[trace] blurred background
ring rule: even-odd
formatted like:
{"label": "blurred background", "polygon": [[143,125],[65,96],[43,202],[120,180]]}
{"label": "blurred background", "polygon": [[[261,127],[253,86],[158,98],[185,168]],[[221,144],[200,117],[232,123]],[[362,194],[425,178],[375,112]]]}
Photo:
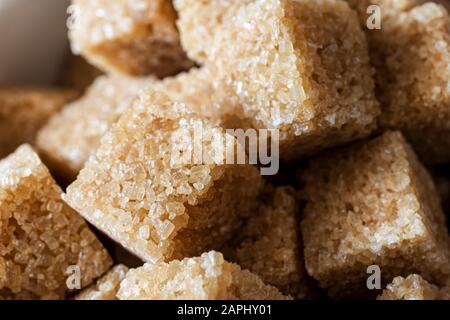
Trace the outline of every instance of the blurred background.
{"label": "blurred background", "polygon": [[40,85],[51,84],[57,81],[60,75],[60,69],[66,59],[69,49],[66,25],[67,9],[71,0],[0,0],[0,85]]}

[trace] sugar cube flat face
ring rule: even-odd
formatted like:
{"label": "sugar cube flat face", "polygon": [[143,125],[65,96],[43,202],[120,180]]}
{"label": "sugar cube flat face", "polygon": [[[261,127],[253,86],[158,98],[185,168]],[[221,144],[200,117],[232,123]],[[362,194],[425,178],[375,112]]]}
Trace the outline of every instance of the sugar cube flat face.
{"label": "sugar cube flat face", "polygon": [[124,300],[232,300],[238,299],[247,300],[282,300],[290,298],[282,295],[275,287],[267,285],[256,275],[246,270],[242,270],[238,265],[227,262],[220,253],[211,251],[194,258],[187,258],[181,261],[175,260],[169,263],[147,264],[140,268],[130,270],[121,284],[118,294],[119,299]]}
{"label": "sugar cube flat face", "polygon": [[53,117],[40,131],[37,138],[37,147],[42,157],[57,174],[61,178],[70,182],[74,180],[88,158],[97,150],[102,136],[120,116],[130,106],[141,90],[145,89],[154,79],[149,77],[139,78],[112,75],[99,77],[82,98],[66,106],[63,111]]}
{"label": "sugar cube flat face", "polygon": [[0,159],[10,154],[19,146],[24,143],[34,143],[35,138],[38,131],[48,120],[52,115],[56,113],[67,103],[77,97],[78,91],[61,89],[27,88],[0,88]]}
{"label": "sugar cube flat face", "polygon": [[188,105],[193,111],[215,123],[222,124],[226,127],[241,127],[242,120],[236,117],[236,110],[240,110],[240,105],[235,96],[226,91],[209,68],[205,67],[198,69],[192,69],[176,76],[158,80],[152,77],[131,77],[111,75],[99,77],[82,98],[66,106],[63,111],[50,119],[49,123],[40,130],[37,140],[37,146],[41,155],[62,181],[72,182],[88,159],[90,155],[94,154],[100,144],[100,139],[125,110],[129,108],[140,92],[146,88],[151,88],[165,93],[175,101],[180,101]]}
{"label": "sugar cube flat face", "polygon": [[[253,119],[253,126],[257,128],[272,128],[280,130],[280,156],[288,160],[295,159],[324,148],[367,136],[375,126],[375,120],[379,113],[378,103],[374,97],[372,75],[365,37],[356,14],[345,2],[334,0],[308,1],[277,0],[251,1],[237,10],[220,25],[220,32],[211,31],[214,39],[206,38],[202,46],[212,49],[206,52],[221,79],[242,102],[245,117]],[[197,10],[203,10],[197,17],[208,15],[211,5],[207,0],[205,5],[197,4]],[[191,14],[192,19],[194,24],[197,15]],[[180,9],[181,20],[183,16],[183,5]]]}
{"label": "sugar cube flat face", "polygon": [[202,64],[208,61],[214,46],[214,38],[219,32],[223,32],[222,27],[243,7],[252,0],[207,0],[203,1],[191,0],[173,0],[174,6],[178,13],[177,25],[180,31],[180,39],[183,47],[186,51],[189,58]]}
{"label": "sugar cube flat face", "polygon": [[72,26],[69,33],[73,53],[80,53],[94,65],[107,72],[118,72],[133,75],[146,75],[153,74],[160,77],[174,74],[193,65],[187,58],[180,45],[178,32],[175,25],[176,15],[170,0],[118,0],[114,1],[104,0],[73,0]]}
{"label": "sugar cube flat face", "polygon": [[401,5],[393,1],[379,0],[369,0],[365,4],[378,4],[381,9],[381,30],[369,30],[365,27],[367,18],[366,6],[357,7],[356,0],[354,5],[360,11],[361,21],[366,30],[368,38],[372,63],[377,70],[376,79],[382,110],[380,121],[381,127],[401,130],[413,145],[422,159],[430,164],[450,162],[450,67],[450,16],[444,7],[431,2],[421,5],[422,1],[400,1]]}
{"label": "sugar cube flat face", "polygon": [[439,288],[423,279],[420,275],[414,274],[407,276],[407,278],[399,277],[394,278],[392,282],[386,288],[381,295],[377,297],[377,300],[437,300],[440,294]]}
{"label": "sugar cube flat face", "polygon": [[368,293],[366,282],[368,275],[367,268],[372,265],[380,266],[383,281],[389,281],[396,276],[417,273],[433,283],[442,284],[449,276],[450,251],[448,234],[437,191],[430,176],[418,161],[412,150],[399,132],[388,132],[377,138],[366,143],[355,145],[311,160],[305,176],[308,200],[301,225],[307,271],[333,296],[351,294],[359,291]]}
{"label": "sugar cube flat face", "polygon": [[215,72],[215,68],[211,68],[208,64],[200,68],[193,68],[186,72],[178,74],[177,76],[165,78],[164,80],[155,82],[152,87],[154,90],[164,92],[174,101],[184,102],[192,110],[202,117],[207,119],[212,122],[219,124],[226,128],[236,128],[238,127],[245,128],[249,126],[242,123],[247,119],[241,118],[242,110],[239,98],[225,87]]}
{"label": "sugar cube flat face", "polygon": [[234,262],[256,274],[267,284],[277,287],[282,293],[300,299],[306,298],[308,290],[305,280],[306,274],[304,269],[301,243],[299,233],[299,208],[295,196],[295,191],[290,187],[272,187],[265,191],[267,197],[261,205],[257,214],[251,216],[249,220],[239,233],[237,243],[232,249],[229,259]]}
{"label": "sugar cube flat face", "polygon": [[2,236],[0,243],[0,298],[7,299],[62,299],[69,290],[66,283],[68,267],[72,267],[80,278],[81,287],[85,287],[90,284],[107,270],[112,263],[111,258],[80,216],[63,202],[60,197],[62,192],[38,157],[29,145],[22,145],[13,154],[0,161],[1,178],[0,183],[0,229]]}
{"label": "sugar cube flat face", "polygon": [[[381,125],[388,128],[400,128],[416,148],[420,156],[426,161],[432,163],[441,163],[450,161],[450,16],[444,8],[434,4],[429,3],[400,14],[386,22],[386,32],[392,32],[382,40],[377,39],[378,43],[387,49],[384,56],[385,78],[378,81],[383,81],[383,95],[380,99],[385,108],[381,117]],[[398,46],[403,50],[398,54]],[[400,25],[397,19],[403,21]]]}
{"label": "sugar cube flat face", "polygon": [[128,272],[128,268],[123,265],[117,265],[111,269],[108,273],[98,280],[95,285],[90,286],[75,296],[75,300],[117,300],[117,293],[120,286],[120,282],[124,279],[127,272]]}
{"label": "sugar cube flat face", "polygon": [[219,247],[232,236],[234,231],[240,226],[243,218],[248,216],[255,206],[262,180],[257,168],[251,165],[223,164],[224,157],[236,146],[236,139],[226,134],[222,128],[211,126],[208,122],[196,117],[184,104],[174,103],[164,94],[149,92],[142,95],[102,139],[102,143],[95,156],[90,158],[74,183],[68,187],[65,197],[69,204],[95,226],[145,261],[152,262],[198,255],[207,250]]}

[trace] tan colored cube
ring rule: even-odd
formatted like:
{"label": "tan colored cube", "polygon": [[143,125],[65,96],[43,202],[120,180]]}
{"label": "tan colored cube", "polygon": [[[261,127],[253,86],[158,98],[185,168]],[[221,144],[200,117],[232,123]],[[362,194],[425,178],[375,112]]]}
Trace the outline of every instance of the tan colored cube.
{"label": "tan colored cube", "polygon": [[183,47],[186,51],[189,58],[199,63],[204,64],[208,61],[212,50],[214,50],[213,42],[218,33],[223,31],[222,27],[237,14],[239,10],[252,0],[207,0],[203,1],[193,0],[173,0],[174,6],[178,13],[177,25],[180,31],[180,39]]}
{"label": "tan colored cube", "polygon": [[0,158],[7,156],[23,143],[34,143],[35,138],[39,129],[44,125],[52,115],[56,113],[67,103],[77,97],[78,93],[73,90],[42,88],[0,88]]}
{"label": "tan colored cube", "polygon": [[154,74],[159,77],[163,77],[174,74],[193,65],[187,58],[180,45],[179,36],[175,23],[176,19],[176,13],[173,8],[170,0],[117,0],[113,1],[105,0],[72,0],[73,13],[71,19],[72,24],[69,34],[73,52],[82,54],[90,62],[105,72],[112,73],[118,72],[138,76]]}
{"label": "tan colored cube", "polygon": [[[361,22],[366,30],[368,38],[372,63],[377,71],[376,81],[378,88],[378,94],[382,107],[382,115],[380,119],[380,125],[384,128],[401,130],[412,144],[422,159],[430,164],[450,162],[450,18],[449,14],[445,8],[431,2],[418,6],[419,1],[414,0],[395,2],[391,0],[368,0],[361,2],[354,0],[354,7],[360,10]],[[365,27],[367,18],[366,10],[367,4],[376,4],[380,6],[382,15],[382,21],[381,30],[369,30]]]}
{"label": "tan colored cube", "polygon": [[37,145],[42,156],[45,160],[58,175],[62,181],[72,182],[88,159],[90,155],[94,154],[100,144],[100,140],[103,135],[120,116],[124,111],[130,107],[133,101],[143,89],[148,88],[167,93],[174,101],[180,101],[188,105],[193,111],[215,123],[223,125],[228,128],[239,127],[242,121],[235,115],[239,114],[240,105],[235,96],[229,96],[227,91],[222,88],[209,68],[204,67],[200,69],[192,69],[176,76],[158,80],[151,77],[140,78],[119,76],[103,76],[98,78],[88,90],[84,97],[70,104],[59,114],[54,116],[49,122],[38,134]]}
{"label": "tan colored cube", "polygon": [[242,109],[239,98],[235,95],[230,93],[223,85],[215,71],[215,69],[207,65],[200,68],[193,68],[186,72],[178,74],[177,76],[165,78],[165,80],[154,82],[152,89],[163,92],[169,96],[172,100],[182,102],[189,106],[192,110],[202,117],[221,125],[226,128],[246,128],[245,119],[241,117]]}
{"label": "tan colored cube", "polygon": [[290,295],[297,299],[303,299],[307,297],[309,291],[306,282],[306,274],[302,252],[303,250],[299,233],[299,208],[295,196],[295,191],[290,187],[269,187],[263,196],[264,200],[259,209],[258,213],[251,217],[239,233],[237,242],[232,251],[229,259],[256,274],[267,284],[277,287],[283,294]]}
{"label": "tan colored cube", "polygon": [[1,177],[0,182],[0,232],[2,236],[0,243],[0,298],[7,299],[61,299],[70,291],[65,282],[69,280],[67,273],[70,266],[79,271],[81,286],[85,287],[89,285],[98,277],[108,270],[112,263],[111,259],[106,251],[81,217],[61,200],[61,190],[50,175],[48,170],[41,162],[29,145],[22,145],[12,154],[0,162]]}
{"label": "tan colored cube", "polygon": [[372,265],[380,266],[382,279],[385,283],[397,276],[406,276],[412,273],[417,273],[430,282],[443,285],[450,276],[450,242],[438,194],[432,179],[426,170],[419,162],[412,149],[399,132],[388,132],[373,140],[320,156],[310,161],[310,166],[305,174],[306,190],[308,200],[301,225],[307,271],[333,296],[340,296],[369,293],[365,283],[370,275],[367,268]]}
{"label": "tan colored cube", "polygon": [[166,261],[198,255],[207,250],[219,248],[224,242],[229,240],[242,223],[242,219],[249,216],[256,205],[256,198],[262,185],[262,179],[256,167],[242,164],[229,164],[230,154],[237,144],[236,139],[225,133],[224,129],[214,126],[198,117],[182,103],[173,103],[167,96],[151,91],[142,95],[102,139],[102,143],[95,156],[90,158],[74,183],[70,185],[64,198],[69,204],[94,225],[131,252],[148,262]]}
{"label": "tan colored cube", "polygon": [[120,282],[124,279],[127,272],[128,272],[128,268],[123,265],[117,265],[111,269],[108,273],[98,280],[95,285],[90,286],[75,296],[75,300],[117,300],[117,294],[120,286]]}
{"label": "tan colored cube", "polygon": [[[216,26],[221,30],[211,30],[211,37],[205,37],[203,42],[192,45],[204,48],[210,62],[216,67],[216,71],[230,91],[230,95],[238,95],[244,110],[243,118],[252,119],[254,127],[260,129],[268,128],[279,129],[280,141],[280,156],[287,160],[296,159],[325,148],[365,137],[375,128],[379,107],[374,95],[374,85],[365,36],[361,29],[357,15],[344,1],[336,0],[311,1],[307,0],[261,0],[248,3],[235,0],[225,5],[225,9],[230,6],[233,13]],[[197,2],[194,8],[189,5],[193,2],[180,0],[177,6],[182,21],[190,21],[185,31],[180,21],[180,30],[187,33],[203,24],[203,17],[208,16],[212,6],[213,13],[220,6],[214,0]],[[242,7],[236,10],[232,4],[241,3]]]}
{"label": "tan colored cube", "polygon": [[413,274],[406,277],[408,278],[398,277],[394,278],[392,282],[386,288],[381,295],[377,297],[377,300],[438,300],[440,296],[440,291],[438,287],[429,283],[420,276],[421,275]]}
{"label": "tan colored cube", "polygon": [[220,253],[211,251],[194,258],[187,258],[181,261],[176,260],[168,263],[146,264],[140,268],[130,270],[120,286],[118,297],[122,300],[284,300],[290,298],[282,295],[275,287],[267,285],[256,275],[246,270],[242,270],[238,265],[227,262]]}
{"label": "tan colored cube", "polygon": [[153,81],[153,78],[136,78],[120,76],[100,76],[82,98],[69,104],[59,113],[52,117],[48,123],[40,130],[37,139],[37,147],[44,160],[57,175],[62,180],[70,182],[74,180],[88,158],[95,153],[100,143],[100,139],[103,135],[120,116],[130,106],[141,90],[145,89]]}

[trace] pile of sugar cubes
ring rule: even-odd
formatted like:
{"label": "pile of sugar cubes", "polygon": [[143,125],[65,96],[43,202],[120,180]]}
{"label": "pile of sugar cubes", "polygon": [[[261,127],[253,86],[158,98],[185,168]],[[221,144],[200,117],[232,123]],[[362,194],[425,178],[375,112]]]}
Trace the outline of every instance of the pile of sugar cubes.
{"label": "pile of sugar cubes", "polygon": [[[58,86],[49,88],[0,87],[0,299],[69,299],[92,300],[141,299],[278,299],[450,299],[450,238],[445,213],[450,209],[450,1],[412,0],[72,0],[76,14],[68,31],[72,52]],[[252,160],[251,148],[229,132],[258,132],[259,146],[272,145],[265,153],[279,156],[279,169],[274,176],[261,174],[263,164]],[[193,147],[190,132],[201,128],[200,149]],[[380,18],[379,28],[368,28],[368,18]],[[237,161],[238,149],[244,153],[244,161]]]}

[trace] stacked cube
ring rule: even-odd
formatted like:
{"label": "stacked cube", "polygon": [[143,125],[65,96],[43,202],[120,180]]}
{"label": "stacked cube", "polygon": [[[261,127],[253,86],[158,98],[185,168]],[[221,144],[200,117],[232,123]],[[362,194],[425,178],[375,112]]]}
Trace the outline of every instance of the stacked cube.
{"label": "stacked cube", "polygon": [[117,265],[110,270],[101,278],[93,285],[85,289],[76,295],[75,298],[77,300],[117,300],[117,295],[121,281],[123,281],[128,270],[127,266],[121,265]]}
{"label": "stacked cube", "polygon": [[[429,163],[445,163],[450,161],[450,27],[450,14],[443,6],[430,2],[411,0],[394,1],[390,0],[347,0],[359,11],[362,26],[366,31],[369,44],[371,60],[377,72],[375,77],[378,89],[378,95],[382,108],[382,115],[380,119],[380,124],[383,129],[392,129],[401,130],[411,142],[423,160]],[[381,16],[381,29],[369,30],[366,26],[368,16],[366,11],[367,5],[376,5],[380,8]]]}
{"label": "stacked cube", "polygon": [[178,32],[175,25],[176,15],[170,0],[142,0],[136,1],[122,0],[118,1],[98,0],[73,0],[74,7],[73,24],[69,33],[73,52],[85,55],[91,63],[108,72],[117,72],[134,75],[145,75],[152,73],[161,77],[173,74],[187,68],[192,64],[186,57],[180,45]]}
{"label": "stacked cube", "polygon": [[418,273],[431,282],[444,286],[450,275],[450,239],[447,231],[439,197],[433,181],[426,170],[419,162],[412,149],[399,132],[388,132],[366,143],[354,145],[344,149],[320,156],[312,160],[305,177],[308,201],[302,222],[302,233],[304,241],[306,265],[308,272],[333,296],[345,296],[367,291],[366,283],[368,268],[373,265],[379,266],[384,282],[388,281],[397,276],[406,276],[412,273]]}
{"label": "stacked cube", "polygon": [[281,294],[276,288],[264,284],[259,277],[246,270],[242,270],[238,265],[227,262],[220,253],[211,251],[201,255],[200,257],[188,258],[181,261],[173,261],[169,263],[147,264],[140,268],[129,271],[125,279],[121,284],[118,296],[121,300],[241,300],[284,300],[289,298]]}
{"label": "stacked cube", "polygon": [[262,200],[258,214],[250,218],[242,229],[228,252],[231,260],[260,276],[266,283],[275,286],[283,293],[298,299],[303,299],[310,296],[306,272],[304,268],[301,241],[299,233],[299,208],[294,189],[290,187],[269,187],[262,193],[267,199]]}
{"label": "stacked cube", "polygon": [[[199,255],[207,249],[217,249],[232,236],[234,231],[241,225],[241,220],[249,215],[256,206],[256,199],[263,182],[258,170],[253,165],[225,164],[224,159],[236,146],[235,138],[227,135],[223,129],[210,124],[190,111],[186,105],[172,101],[164,94],[150,92],[142,95],[103,138],[96,155],[90,158],[74,183],[68,187],[64,199],[91,223],[145,261],[154,262]],[[197,145],[195,128],[202,128],[201,161],[197,164],[194,158]],[[177,159],[178,153],[183,158]]]}
{"label": "stacked cube", "polygon": [[439,289],[435,286],[431,284],[426,281],[420,276],[416,274],[407,276],[407,278],[399,277],[394,278],[391,284],[389,284],[382,294],[376,299],[383,300],[438,300],[439,296]]}
{"label": "stacked cube", "polygon": [[0,299],[55,299],[64,298],[70,291],[66,283],[66,273],[69,267],[75,267],[79,272],[80,287],[86,287],[95,279],[107,271],[112,263],[111,258],[85,222],[78,214],[62,201],[61,196],[62,191],[56,184],[49,172],[29,145],[23,145],[12,154],[0,162],[0,169],[2,176],[0,182],[0,208],[1,212],[0,227],[1,234],[0,251]]}
{"label": "stacked cube", "polygon": [[43,127],[50,118],[61,110],[65,104],[77,98],[78,94],[77,90],[67,89],[39,88],[26,88],[9,87],[0,89],[0,157],[5,157],[14,151],[16,148],[25,143],[34,144],[37,132]]}
{"label": "stacked cube", "polygon": [[[360,138],[367,137],[375,127],[379,107],[373,92],[374,86],[365,37],[355,13],[344,1],[326,0],[316,1],[302,0],[298,1],[284,0],[245,1],[238,0],[214,1],[176,0],[174,5],[179,11],[179,24],[181,36],[189,54],[200,62],[205,58],[213,67],[230,94],[238,97],[243,107],[242,117],[249,119],[255,129],[270,128],[280,130],[280,157],[287,160],[295,160],[327,147],[335,146]],[[208,28],[210,35],[197,39],[197,34],[191,30],[201,30],[211,11],[216,19],[212,19]],[[203,53],[198,47],[205,48]]]}
{"label": "stacked cube", "polygon": [[[7,157],[0,161],[0,299],[66,299],[86,300],[149,299],[227,299],[266,300],[315,299],[324,295],[333,298],[363,298],[385,300],[429,300],[450,299],[450,238],[443,206],[449,199],[450,125],[450,18],[447,1],[399,0],[74,0],[69,35],[74,54],[64,74],[65,89],[0,89],[0,154]],[[281,172],[272,180],[251,160],[255,153],[235,134],[240,130],[251,143],[251,132],[257,132],[259,157],[265,152],[281,159]],[[380,8],[381,30],[369,28],[368,19]],[[51,176],[49,168],[64,188],[64,193]],[[262,150],[267,141],[272,142],[270,149]],[[263,131],[271,133],[262,139]]]}
{"label": "stacked cube", "polygon": [[74,180],[86,161],[96,150],[100,143],[100,139],[110,127],[130,105],[139,93],[153,81],[153,77],[145,78],[135,78],[117,75],[110,76],[100,76],[89,88],[83,97],[65,106],[61,112],[53,116],[39,132],[37,139],[37,146],[43,158],[57,174],[69,182]]}

